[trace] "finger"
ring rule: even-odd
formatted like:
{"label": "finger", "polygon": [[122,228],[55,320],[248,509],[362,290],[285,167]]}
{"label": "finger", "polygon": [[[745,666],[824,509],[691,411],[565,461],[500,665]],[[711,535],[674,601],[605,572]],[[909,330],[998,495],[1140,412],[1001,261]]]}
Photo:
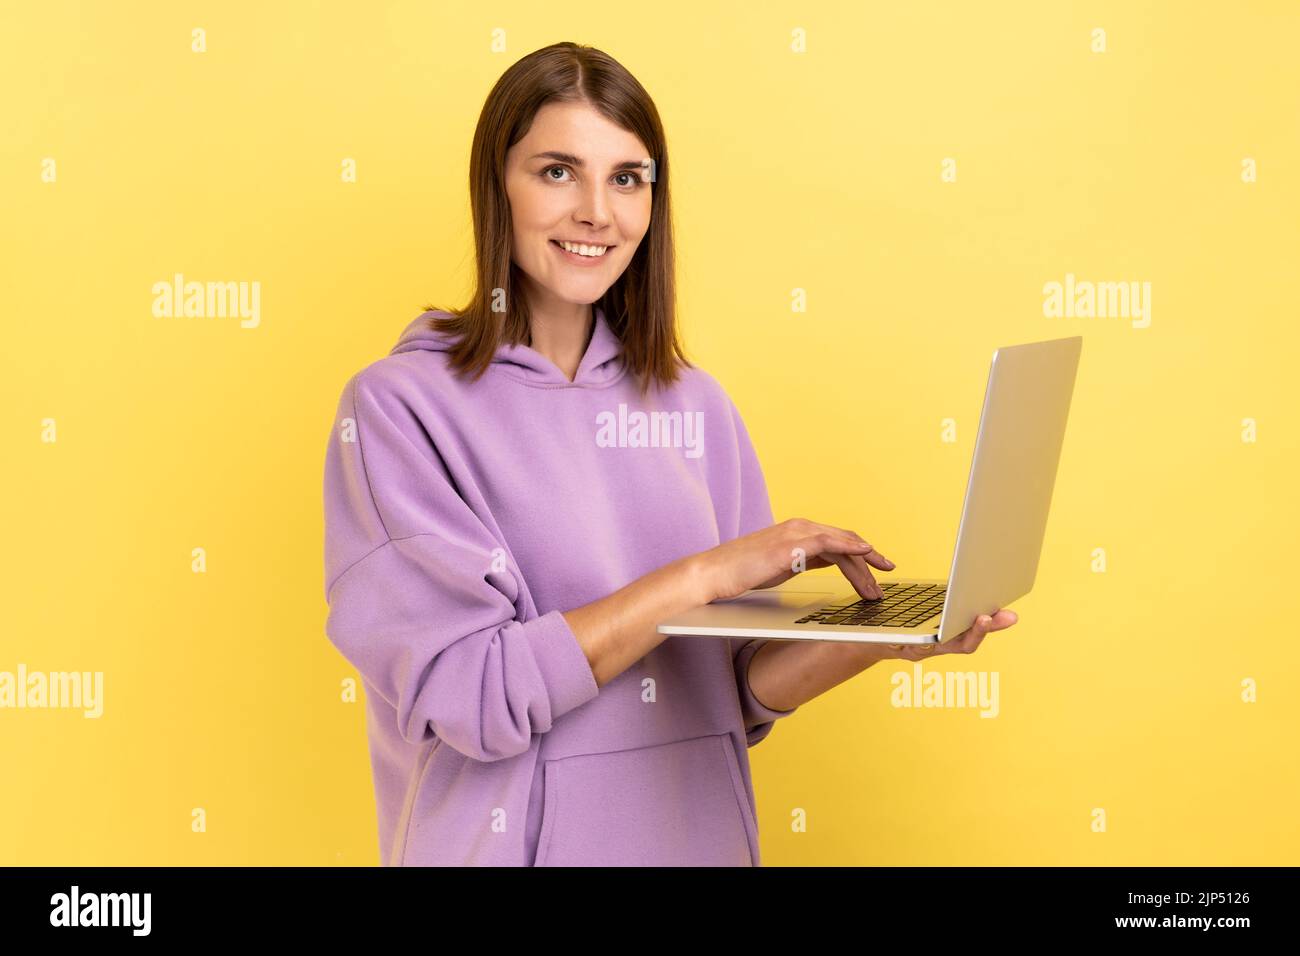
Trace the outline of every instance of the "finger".
{"label": "finger", "polygon": [[1009,627],[1018,622],[1018,616],[1015,612],[1008,609],[999,609],[993,617],[993,622],[990,628],[991,631],[1001,630]]}
{"label": "finger", "polygon": [[837,529],[827,528],[799,542],[794,549],[804,554],[805,569],[825,567],[833,563],[838,566],[864,599],[877,599],[883,596],[883,592],[877,593],[877,586],[866,565],[861,559],[864,550],[869,550],[872,546],[866,542],[859,543],[852,537],[842,533]]}
{"label": "finger", "polygon": [[1008,628],[1018,622],[1018,615],[1013,611],[1006,609],[1000,609],[993,615],[979,615],[970,630],[966,632],[957,640],[962,641],[961,649],[956,652],[972,653],[978,648],[986,636],[990,633]]}
{"label": "finger", "polygon": [[889,644],[888,646],[897,658],[912,661],[916,661],[933,656],[936,651],[937,645],[931,644]]}
{"label": "finger", "polygon": [[978,615],[971,628],[943,645],[942,653],[972,653],[979,645],[992,626],[992,619],[986,615]]}
{"label": "finger", "polygon": [[858,594],[865,599],[874,599],[882,594],[862,563],[854,560],[854,555],[826,555],[838,565],[845,576],[853,585]]}
{"label": "finger", "polygon": [[878,551],[860,536],[853,532],[845,531],[844,533],[854,540],[867,545],[871,550],[861,554],[867,563],[881,570],[894,570],[896,566],[894,562],[889,559]]}
{"label": "finger", "polygon": [[824,527],[822,530],[797,541],[796,546],[809,555],[818,554],[824,555],[837,554],[864,554],[873,550],[872,545],[854,536],[843,533],[834,528]]}
{"label": "finger", "polygon": [[975,629],[971,629],[941,645],[938,653],[947,654],[967,654],[972,652],[982,637]]}
{"label": "finger", "polygon": [[[855,532],[833,526],[822,525],[829,530],[838,533],[848,542],[852,543],[856,546],[855,553],[861,554],[871,565],[881,570],[893,570],[896,564],[879,552],[868,542]],[[866,551],[861,550],[865,545]]]}
{"label": "finger", "polygon": [[862,555],[865,560],[874,567],[880,570],[891,571],[896,568],[896,564],[886,557],[873,549],[873,550]]}
{"label": "finger", "polygon": [[1011,610],[1001,609],[993,615],[979,615],[971,630],[978,630],[981,639],[989,633],[1007,628],[1018,622],[1018,616]]}
{"label": "finger", "polygon": [[865,556],[855,556],[855,558],[861,565],[865,574],[869,577],[876,589],[876,595],[877,599],[882,599],[884,595],[883,589],[873,573],[872,575],[870,566]]}
{"label": "finger", "polygon": [[848,559],[869,584],[870,593],[862,595],[866,598],[876,600],[883,598],[883,591],[871,572],[869,567],[862,555],[847,555]]}

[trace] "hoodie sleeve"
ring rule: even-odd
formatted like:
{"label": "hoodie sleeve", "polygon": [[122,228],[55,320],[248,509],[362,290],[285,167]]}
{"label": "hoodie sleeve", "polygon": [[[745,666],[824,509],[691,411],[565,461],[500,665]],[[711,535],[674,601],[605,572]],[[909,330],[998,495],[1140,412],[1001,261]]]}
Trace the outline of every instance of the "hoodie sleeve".
{"label": "hoodie sleeve", "polygon": [[324,476],[326,632],[330,641],[395,711],[399,732],[412,745],[438,739],[474,760],[493,761],[527,752],[533,734],[547,732],[563,714],[598,696],[598,686],[584,652],[559,610],[524,620],[520,612],[520,583],[503,547],[458,492],[429,434],[393,389],[356,374],[344,388],[327,451]]}
{"label": "hoodie sleeve", "polygon": [[[736,406],[730,403],[738,455],[739,479],[739,537],[770,526],[774,523],[768,494],[760,463],[745,425]],[[777,719],[793,714],[798,707],[783,711],[773,710],[760,702],[751,690],[748,679],[749,661],[766,640],[750,640],[729,639],[732,646],[738,692],[745,724],[748,746],[752,747],[767,737]]]}

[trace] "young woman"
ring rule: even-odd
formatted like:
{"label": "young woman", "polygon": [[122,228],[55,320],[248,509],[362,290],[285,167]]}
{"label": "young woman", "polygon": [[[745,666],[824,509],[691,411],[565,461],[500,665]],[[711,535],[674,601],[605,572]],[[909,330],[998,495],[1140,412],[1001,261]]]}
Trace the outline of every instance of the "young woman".
{"label": "young woman", "polygon": [[774,525],[760,464],[738,410],[715,379],[686,361],[676,336],[668,154],[656,107],[640,84],[617,62],[595,49],[562,42],[524,57],[503,75],[487,98],[473,141],[470,178],[479,285],[465,309],[428,311],[410,323],[389,355],[360,370],[344,387],[327,453],[325,480],[325,567],[329,638],[364,680],[382,856],[386,865],[758,865],[759,844],[747,749],[767,736],[775,720],[886,656],[908,659],[976,650],[986,633],[1014,624],[1015,614],[1001,610],[942,648],[662,637],[656,623],[685,609],[790,579],[800,548],[810,568],[838,566],[864,598],[881,596],[871,571],[895,565],[852,531],[799,518]]}

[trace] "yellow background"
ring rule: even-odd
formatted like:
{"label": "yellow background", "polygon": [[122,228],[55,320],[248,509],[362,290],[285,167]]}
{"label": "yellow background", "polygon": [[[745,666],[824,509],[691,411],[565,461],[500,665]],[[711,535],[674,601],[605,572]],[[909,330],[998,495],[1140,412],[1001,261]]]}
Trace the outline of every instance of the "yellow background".
{"label": "yellow background", "polygon": [[[1014,629],[990,637],[978,653],[925,666],[1000,672],[1001,714],[891,708],[889,674],[912,665],[886,661],[805,706],[751,751],[765,864],[1295,864],[1300,862],[1300,713],[1294,616],[1298,389],[1292,374],[1300,313],[1300,14],[1295,3],[798,3],[543,4],[6,4],[0,28],[4,305],[3,669],[103,670],[105,714],[0,709],[0,864],[376,864],[378,853],[362,705],[340,703],[340,681],[356,674],[324,637],[321,488],[324,451],[342,382],[386,351],[425,301],[463,302],[473,267],[466,180],[469,144],[486,92],[512,61],[558,39],[591,43],[621,60],[656,98],[669,138],[680,262],[682,331],[692,357],[724,384],[743,412],[763,462],[776,513],[853,527],[898,563],[896,575],[946,576],[991,352],[999,346],[1081,333],[1086,338],[1038,579]],[[178,272],[195,281],[260,281],[261,326],[242,330],[235,319],[154,319],[151,285]],[[1043,286],[1065,278],[1152,283],[1152,321],[1044,318]],[[191,573],[191,548],[207,548],[207,573]],[[358,183],[340,181],[343,158],[357,159]],[[58,443],[40,442],[43,418],[57,420]],[[1242,442],[1242,418],[1258,421],[1258,442]],[[940,182],[943,158],[957,160],[957,182]],[[207,832],[191,832],[192,808],[206,809]],[[193,28],[206,29],[207,53],[191,52]],[[1258,702],[1241,701],[1242,679],[1258,682]],[[1257,160],[1258,182],[1241,181],[1244,157]],[[794,288],[807,290],[807,313],[790,310]],[[941,441],[942,419],[957,420],[957,442]],[[1105,28],[1107,52],[1091,52],[1093,28]],[[39,179],[45,157],[57,161],[56,183]],[[795,28],[807,31],[807,53],[790,51]],[[1105,808],[1107,832],[1092,832],[1092,809]],[[1092,571],[1093,548],[1105,548],[1107,572]],[[789,826],[795,808],[807,811],[807,833]]]}

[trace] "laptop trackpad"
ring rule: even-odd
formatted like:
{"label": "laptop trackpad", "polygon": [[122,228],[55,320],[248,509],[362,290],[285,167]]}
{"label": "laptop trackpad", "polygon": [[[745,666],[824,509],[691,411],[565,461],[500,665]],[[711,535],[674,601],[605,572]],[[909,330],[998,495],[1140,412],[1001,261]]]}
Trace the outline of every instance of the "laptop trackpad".
{"label": "laptop trackpad", "polygon": [[712,602],[713,604],[759,608],[782,608],[797,610],[813,604],[826,604],[836,597],[836,592],[814,592],[782,590],[764,590],[760,589],[732,598]]}

